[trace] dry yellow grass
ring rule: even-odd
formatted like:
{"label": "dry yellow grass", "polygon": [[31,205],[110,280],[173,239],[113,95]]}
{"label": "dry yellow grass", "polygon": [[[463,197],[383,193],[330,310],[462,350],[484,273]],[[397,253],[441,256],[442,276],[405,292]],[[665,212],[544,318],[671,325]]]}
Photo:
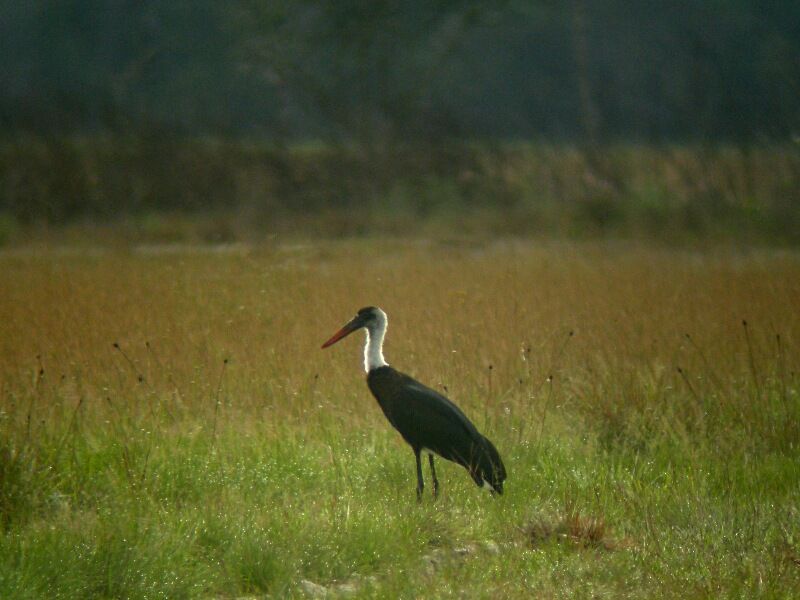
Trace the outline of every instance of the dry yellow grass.
{"label": "dry yellow grass", "polygon": [[388,361],[432,384],[445,386],[466,406],[481,407],[486,400],[514,405],[524,398],[551,373],[564,401],[578,403],[590,400],[634,402],[641,383],[681,385],[679,366],[690,376],[726,379],[748,375],[752,368],[742,321],[747,319],[756,378],[789,377],[797,368],[800,316],[800,263],[795,255],[766,252],[691,253],[634,246],[514,243],[470,246],[427,243],[355,242],[275,248],[235,249],[230,252],[104,253],[98,256],[14,255],[0,257],[0,368],[4,381],[4,402],[13,394],[24,395],[35,381],[40,362],[45,371],[41,394],[56,394],[69,404],[84,396],[87,410],[104,405],[106,397],[138,388],[193,414],[210,408],[225,358],[231,359],[222,381],[221,397],[238,410],[258,412],[263,407],[292,412],[293,405],[312,406],[310,394],[360,418],[376,418],[357,372],[361,369],[360,340],[324,353],[319,343],[361,305],[380,304],[391,317],[386,349]]}

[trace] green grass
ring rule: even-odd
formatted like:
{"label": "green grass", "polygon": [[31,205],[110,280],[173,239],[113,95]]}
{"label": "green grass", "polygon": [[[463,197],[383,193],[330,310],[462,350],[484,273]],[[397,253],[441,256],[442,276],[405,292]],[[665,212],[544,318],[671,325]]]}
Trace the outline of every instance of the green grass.
{"label": "green grass", "polygon": [[[504,244],[469,246],[369,242],[243,249],[237,253],[0,255],[0,392],[0,598],[213,598],[302,596],[302,579],[330,587],[355,581],[361,597],[794,597],[800,594],[800,352],[800,262],[795,255],[771,252],[678,252],[637,246]],[[362,304],[383,305],[390,317],[386,354],[390,363],[449,393],[500,448],[509,472],[505,495],[495,499],[476,487],[461,467],[439,461],[442,496],[416,504],[413,454],[386,422],[363,382],[360,344],[351,339],[323,352],[318,345]]]}

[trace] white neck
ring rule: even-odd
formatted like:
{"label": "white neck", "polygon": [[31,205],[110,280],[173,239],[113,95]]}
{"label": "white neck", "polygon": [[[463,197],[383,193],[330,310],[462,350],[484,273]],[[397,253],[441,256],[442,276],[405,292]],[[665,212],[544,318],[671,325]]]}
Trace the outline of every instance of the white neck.
{"label": "white neck", "polygon": [[387,325],[387,320],[384,314],[377,324],[365,329],[366,335],[366,341],[364,351],[365,360],[364,364],[366,372],[387,365],[382,352],[382,347]]}

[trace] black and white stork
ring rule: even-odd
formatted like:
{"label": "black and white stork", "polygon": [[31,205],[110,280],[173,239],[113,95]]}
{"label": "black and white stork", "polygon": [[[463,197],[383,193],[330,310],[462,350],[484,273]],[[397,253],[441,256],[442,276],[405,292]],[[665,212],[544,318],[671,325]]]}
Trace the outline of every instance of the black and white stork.
{"label": "black and white stork", "polygon": [[502,494],[506,472],[501,458],[493,443],[480,433],[475,426],[454,403],[441,394],[425,386],[409,376],[394,369],[385,362],[382,347],[388,321],[385,312],[376,307],[366,307],[359,310],[356,316],[322,345],[325,349],[360,328],[366,329],[365,364],[368,386],[388,420],[412,448],[416,459],[417,487],[417,498],[421,499],[424,486],[420,453],[428,453],[433,486],[433,496],[437,497],[439,486],[434,466],[434,454],[464,466],[477,485],[489,489],[492,494]]}

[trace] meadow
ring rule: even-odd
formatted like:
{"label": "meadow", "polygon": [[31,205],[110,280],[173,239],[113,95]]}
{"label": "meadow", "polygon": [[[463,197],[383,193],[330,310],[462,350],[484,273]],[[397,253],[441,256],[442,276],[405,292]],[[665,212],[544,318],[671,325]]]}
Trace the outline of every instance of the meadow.
{"label": "meadow", "polygon": [[[0,255],[0,587],[1,598],[215,598],[332,596],[426,598],[615,598],[798,597],[800,590],[800,259],[796,251],[723,248],[681,249],[637,243],[532,241],[448,242],[361,239],[313,243],[212,246],[4,250]],[[492,498],[455,465],[439,460],[440,498],[416,503],[413,454],[386,421],[364,383],[361,334],[323,351],[319,346],[363,305],[380,305],[390,317],[385,352],[389,364],[448,394],[499,447],[509,474],[503,496]]]}

